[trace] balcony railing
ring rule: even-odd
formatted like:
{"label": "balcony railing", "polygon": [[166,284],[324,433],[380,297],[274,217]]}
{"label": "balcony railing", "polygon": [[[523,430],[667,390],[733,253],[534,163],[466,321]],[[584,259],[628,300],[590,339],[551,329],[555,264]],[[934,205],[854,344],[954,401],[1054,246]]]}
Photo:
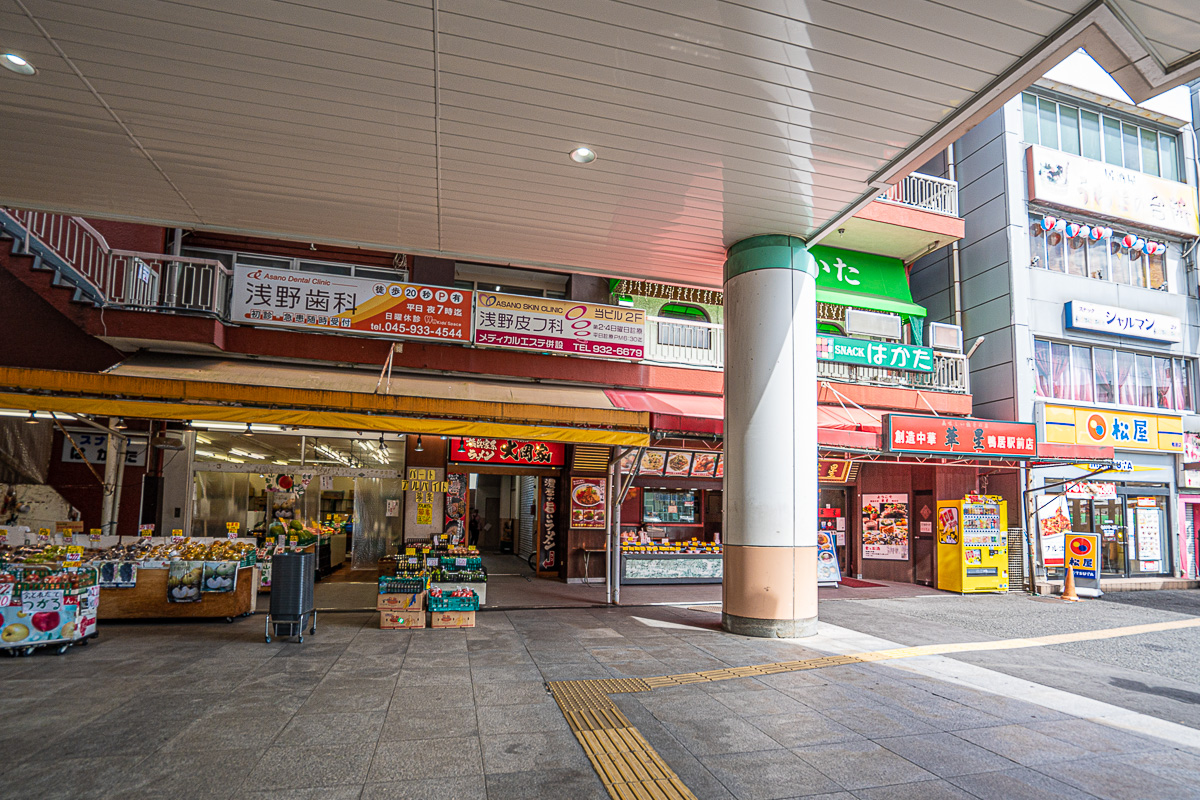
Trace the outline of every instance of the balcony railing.
{"label": "balcony railing", "polygon": [[882,201],[903,205],[949,216],[958,216],[958,185],[956,181],[918,173],[912,173],[877,198]]}
{"label": "balcony railing", "polygon": [[[696,323],[656,317],[647,317],[644,361],[697,368],[724,369],[724,326],[708,323]],[[969,375],[965,355],[934,351],[934,370],[930,373],[912,372],[823,361],[817,361],[817,377],[825,380],[885,387],[927,389],[934,391],[969,394]]]}
{"label": "balcony railing", "polygon": [[14,232],[23,238],[25,253],[34,249],[57,258],[62,263],[55,266],[92,301],[104,307],[150,309],[159,311],[204,313],[224,317],[232,274],[229,269],[215,260],[111,249],[103,236],[82,218],[41,212],[10,209],[3,212],[22,229]]}
{"label": "balcony railing", "polygon": [[647,317],[644,360],[659,363],[723,370],[724,350],[724,333],[722,324],[697,323],[658,317]]}

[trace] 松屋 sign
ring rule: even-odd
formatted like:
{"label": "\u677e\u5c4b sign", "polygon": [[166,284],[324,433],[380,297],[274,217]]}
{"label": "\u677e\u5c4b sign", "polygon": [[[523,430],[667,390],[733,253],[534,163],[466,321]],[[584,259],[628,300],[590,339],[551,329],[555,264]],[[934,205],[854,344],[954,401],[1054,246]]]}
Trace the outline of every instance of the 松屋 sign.
{"label": "\u677e\u5c4b sign", "polygon": [[474,343],[480,345],[512,349],[587,355],[609,358],[639,360],[643,359],[645,326],[645,312],[639,309],[478,292],[476,298]]}
{"label": "\u677e\u5c4b sign", "polygon": [[1192,237],[1200,236],[1195,187],[1178,182],[1031,144],[1027,152],[1027,166],[1030,201],[1084,211],[1097,215],[1139,224],[1156,229]]}
{"label": "\u677e\u5c4b sign", "polygon": [[278,269],[268,269],[235,265],[231,320],[244,325],[271,326],[330,333],[336,332],[385,338],[409,338],[464,342],[470,339],[472,293],[451,287],[428,286],[375,279]]}
{"label": "\u677e\u5c4b sign", "polygon": [[1177,343],[1182,341],[1182,320],[1177,317],[1123,309],[1078,301],[1071,301],[1065,304],[1065,316],[1067,328],[1162,342]]}
{"label": "\u677e\u5c4b sign", "polygon": [[1109,446],[1120,449],[1149,450],[1179,453],[1183,451],[1182,421],[1180,417],[1112,411],[1105,409],[1083,408],[1044,404],[1040,411],[1044,419],[1045,441],[1057,444],[1076,444],[1098,446]]}
{"label": "\u677e\u5c4b sign", "polygon": [[927,373],[933,372],[933,349],[929,348],[862,339],[833,336],[817,335],[816,355],[818,359],[857,365]]}

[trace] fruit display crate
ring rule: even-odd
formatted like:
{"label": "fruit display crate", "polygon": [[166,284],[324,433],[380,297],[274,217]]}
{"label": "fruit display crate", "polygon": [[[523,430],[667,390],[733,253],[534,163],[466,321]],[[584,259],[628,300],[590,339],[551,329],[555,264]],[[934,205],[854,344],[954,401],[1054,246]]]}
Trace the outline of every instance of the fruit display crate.
{"label": "fruit display crate", "polygon": [[425,591],[427,583],[427,576],[423,573],[405,574],[394,576],[381,576],[378,580],[378,594],[415,594]]}
{"label": "fruit display crate", "polygon": [[438,597],[430,593],[427,598],[428,609],[433,612],[450,611],[476,611],[479,607],[479,596],[473,593],[471,597],[456,597],[448,595]]}
{"label": "fruit display crate", "polygon": [[57,568],[40,565],[35,568],[3,567],[6,582],[0,584],[0,651],[10,655],[30,655],[38,649],[55,649],[60,655],[76,644],[85,644],[96,635],[99,596],[98,571],[90,567],[79,567],[75,573],[65,573]]}
{"label": "fruit display crate", "polygon": [[440,567],[444,570],[478,570],[482,568],[482,558],[478,556],[442,555],[440,558]]}

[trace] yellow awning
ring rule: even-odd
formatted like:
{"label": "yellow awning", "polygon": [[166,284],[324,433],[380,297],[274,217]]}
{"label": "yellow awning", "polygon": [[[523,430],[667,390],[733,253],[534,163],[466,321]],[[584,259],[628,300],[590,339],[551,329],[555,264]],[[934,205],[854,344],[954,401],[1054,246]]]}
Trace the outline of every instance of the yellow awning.
{"label": "yellow awning", "polygon": [[[127,368],[142,374],[123,374],[122,366],[102,374],[0,367],[0,407],[138,418],[217,421],[443,435],[464,435],[642,447],[649,443],[649,414],[615,409],[601,390],[518,385],[514,387],[454,378],[459,387],[447,389],[418,375],[393,378],[391,395],[362,391],[364,374],[349,370],[324,370],[251,362],[254,381],[239,368],[197,369],[200,363],[212,359],[182,360],[176,374],[188,374],[187,379],[165,377],[172,369],[168,362]],[[311,383],[321,373],[338,389],[311,388]],[[437,389],[455,392],[446,396],[427,396]],[[553,405],[554,400],[568,400],[575,405]],[[294,386],[300,376],[309,386]],[[369,379],[372,390],[378,376]],[[545,403],[527,402],[540,397]]]}

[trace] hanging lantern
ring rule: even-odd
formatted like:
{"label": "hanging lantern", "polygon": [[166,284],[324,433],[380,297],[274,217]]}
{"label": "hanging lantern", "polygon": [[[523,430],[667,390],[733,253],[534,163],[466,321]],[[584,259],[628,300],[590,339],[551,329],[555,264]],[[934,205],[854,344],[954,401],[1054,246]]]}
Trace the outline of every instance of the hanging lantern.
{"label": "hanging lantern", "polygon": [[1131,234],[1126,234],[1120,241],[1122,247],[1126,249],[1132,249],[1136,245],[1137,237]]}
{"label": "hanging lantern", "polygon": [[1088,236],[1093,241],[1098,241],[1103,239],[1105,235],[1103,226],[1095,226],[1090,229]]}
{"label": "hanging lantern", "polygon": [[1065,227],[1065,233],[1068,238],[1076,238],[1080,233],[1082,227],[1080,224],[1072,222],[1067,224]]}
{"label": "hanging lantern", "polygon": [[1091,237],[1093,229],[1087,225],[1081,225],[1078,232],[1078,236],[1086,239]]}
{"label": "hanging lantern", "polygon": [[1053,230],[1058,220],[1054,217],[1050,216],[1045,216],[1041,223],[1043,231],[1049,231]]}
{"label": "hanging lantern", "polygon": [[1143,252],[1147,241],[1142,238],[1138,237],[1134,242],[1133,249],[1138,250]]}
{"label": "hanging lantern", "polygon": [[1062,219],[1057,219],[1054,224],[1053,229],[1055,232],[1064,233],[1067,225],[1066,220]]}

